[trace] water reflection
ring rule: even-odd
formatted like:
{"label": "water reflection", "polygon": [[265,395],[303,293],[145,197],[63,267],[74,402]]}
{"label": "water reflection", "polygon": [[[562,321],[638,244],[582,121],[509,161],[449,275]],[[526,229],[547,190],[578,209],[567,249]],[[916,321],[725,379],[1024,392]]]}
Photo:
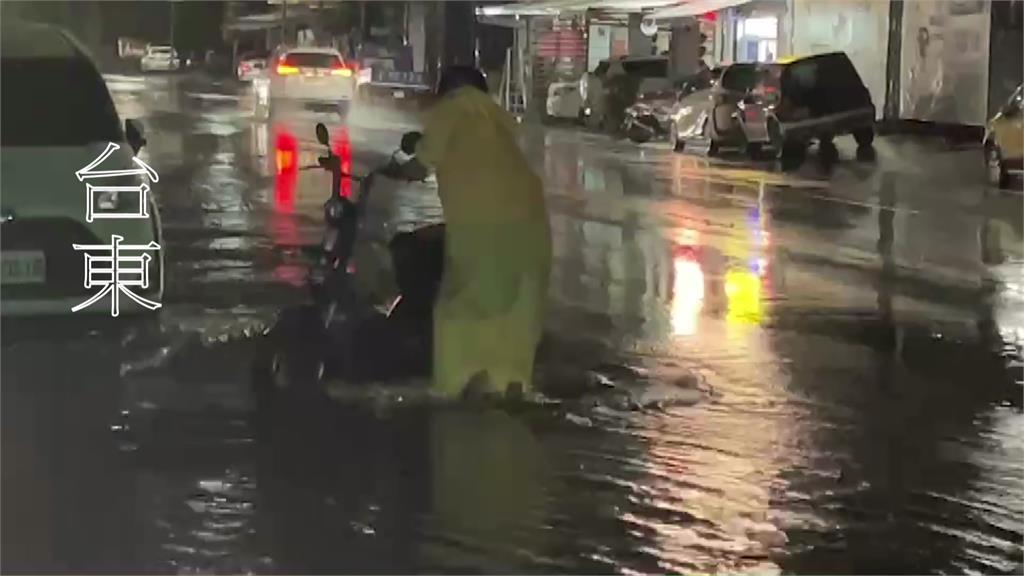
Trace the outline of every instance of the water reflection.
{"label": "water reflection", "polygon": [[761,283],[762,279],[759,273],[748,270],[733,268],[726,273],[724,285],[727,302],[727,321],[731,323],[746,324],[759,324],[763,321]]}
{"label": "water reflection", "polygon": [[696,334],[699,316],[703,307],[705,284],[704,273],[692,247],[688,246],[678,247],[673,257],[671,307],[671,324],[673,334],[679,336],[691,336]]}

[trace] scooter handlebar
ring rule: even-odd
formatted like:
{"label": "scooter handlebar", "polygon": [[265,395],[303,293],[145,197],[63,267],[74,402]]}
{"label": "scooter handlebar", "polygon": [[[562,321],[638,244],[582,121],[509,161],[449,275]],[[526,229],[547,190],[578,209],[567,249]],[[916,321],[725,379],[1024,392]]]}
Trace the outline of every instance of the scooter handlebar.
{"label": "scooter handlebar", "polygon": [[[331,170],[331,168],[322,164],[317,164],[315,165],[307,165],[298,167],[297,170],[302,171],[318,169]],[[361,181],[370,177],[370,175],[359,176],[348,173],[342,172],[339,174],[345,178],[349,178],[355,181]],[[322,159],[326,157],[321,157]]]}

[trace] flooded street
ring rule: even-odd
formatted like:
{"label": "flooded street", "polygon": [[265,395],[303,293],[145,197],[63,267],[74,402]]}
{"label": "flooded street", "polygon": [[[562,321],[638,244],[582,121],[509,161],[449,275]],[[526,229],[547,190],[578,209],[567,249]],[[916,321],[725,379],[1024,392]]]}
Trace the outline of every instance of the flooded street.
{"label": "flooded street", "polygon": [[[876,162],[856,162],[851,144],[838,141],[841,163],[827,171],[811,158],[798,172],[783,174],[771,164],[673,153],[666,144],[636,145],[570,127],[523,127],[523,144],[545,184],[555,251],[547,327],[536,378],[548,392],[583,384],[618,391],[516,412],[369,399],[320,405],[268,439],[253,427],[253,379],[266,351],[262,336],[281,312],[307,300],[305,246],[319,242],[329,174],[280,168],[316,162],[315,122],[328,120],[334,147],[359,175],[383,163],[417,121],[412,113],[356,107],[347,126],[314,115],[258,120],[244,86],[183,74],[106,77],[122,118],[142,118],[148,141],[140,156],[161,174],[154,188],[164,228],[166,295],[158,322],[99,331],[39,322],[3,325],[3,569],[10,572],[501,573],[1020,573],[1024,566],[1024,423],[1022,408],[1024,321],[1024,196],[985,188],[980,151],[942,148],[919,139],[878,138]],[[436,185],[379,180],[374,190],[355,271],[364,297],[385,306],[394,295],[385,245],[393,233],[442,220]]]}

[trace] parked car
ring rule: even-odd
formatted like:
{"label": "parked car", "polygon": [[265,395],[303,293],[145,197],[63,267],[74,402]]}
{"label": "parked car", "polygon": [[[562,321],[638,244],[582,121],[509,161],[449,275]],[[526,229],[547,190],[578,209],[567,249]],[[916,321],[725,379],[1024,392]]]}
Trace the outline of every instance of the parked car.
{"label": "parked car", "polygon": [[242,55],[239,59],[236,69],[236,78],[242,82],[250,82],[255,78],[266,72],[268,55],[267,53],[257,52],[251,52]]}
{"label": "parked car", "polygon": [[150,45],[146,48],[146,52],[142,57],[140,61],[141,72],[166,71],[172,71],[180,69],[180,60],[177,53],[171,46],[159,45]]}
{"label": "parked car", "polygon": [[[591,126],[602,126],[609,107],[605,101],[607,94],[608,74],[612,67],[613,60],[602,60],[592,73],[585,74],[580,82],[581,108],[583,122]],[[668,79],[668,56],[654,56],[632,57],[627,56],[618,58],[624,72],[634,77],[642,83],[644,79]]]}
{"label": "parked car", "polygon": [[851,134],[858,144],[858,155],[871,153],[874,136],[875,107],[870,94],[849,58],[841,51],[781,61],[769,69],[771,73],[763,77],[763,88],[755,101],[767,115],[767,126],[769,137],[784,167],[796,167],[802,162],[809,144],[815,140],[819,145],[819,153],[827,157],[836,155],[833,137]]}
{"label": "parked car", "polygon": [[763,146],[769,143],[767,128],[766,110],[760,102],[763,89],[763,77],[771,72],[771,65],[755,63],[738,63],[715,69],[707,76],[698,76],[685,83],[679,99],[672,111],[669,127],[669,137],[672,148],[679,152],[690,143],[702,145],[708,155],[715,155],[723,148],[741,148],[753,157],[758,157]]}
{"label": "parked car", "polygon": [[1024,168],[1024,113],[1022,113],[1022,102],[1024,86],[1019,86],[1002,108],[988,123],[984,140],[984,148],[989,184],[1005,189],[1010,185],[1011,177],[1021,175]]}
{"label": "parked car", "polygon": [[336,112],[344,118],[348,113],[356,93],[356,68],[348,64],[337,50],[330,48],[303,47],[282,50],[273,61],[269,84],[268,112],[281,105],[293,104],[310,110]]}
{"label": "parked car", "polygon": [[376,55],[364,59],[359,67],[357,75],[357,93],[360,100],[366,102],[382,102],[392,107],[417,107],[432,94],[432,89],[427,80],[425,73],[395,68],[402,63],[399,59],[391,56]]}
{"label": "parked car", "polygon": [[570,119],[575,120],[579,119],[582,107],[582,100],[579,89],[579,82],[571,82],[564,81],[549,83],[546,105],[546,116],[551,119]]}
{"label": "parked car", "polygon": [[[72,308],[91,298],[99,289],[85,287],[83,272],[84,252],[76,251],[71,244],[108,245],[114,235],[122,236],[122,245],[146,245],[162,241],[161,224],[152,196],[107,190],[90,192],[75,174],[93,163],[115,144],[118,148],[103,159],[100,169],[114,171],[138,168],[132,157],[144,144],[140,125],[130,120],[121,122],[102,76],[80,45],[61,29],[47,25],[5,22],[0,41],[0,60],[3,80],[0,93],[0,189],[0,236],[2,315],[70,314]],[[147,287],[131,287],[134,294],[158,303],[162,300],[164,271],[162,250],[151,254]],[[93,179],[92,185],[139,186],[137,174]],[[120,301],[122,315],[149,311],[123,296]],[[81,314],[111,314],[109,305],[96,304],[80,310]],[[93,194],[93,217],[87,217],[87,194]],[[100,213],[130,213],[131,217],[101,218]],[[142,197],[147,198],[145,214],[136,217]]]}

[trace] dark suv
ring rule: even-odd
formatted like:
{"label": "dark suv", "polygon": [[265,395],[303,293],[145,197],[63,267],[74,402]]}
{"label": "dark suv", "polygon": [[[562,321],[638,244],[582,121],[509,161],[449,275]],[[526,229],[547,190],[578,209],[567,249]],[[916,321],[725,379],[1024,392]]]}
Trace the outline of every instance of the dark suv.
{"label": "dark suv", "polygon": [[817,141],[822,159],[834,159],[837,152],[832,141],[835,136],[852,134],[858,145],[858,155],[869,154],[874,137],[875,108],[869,92],[846,54],[842,52],[829,53],[783,61],[771,69],[771,74],[766,83],[776,85],[765,92],[774,100],[768,120],[768,131],[774,147],[785,166],[796,167],[801,163],[810,142]]}

